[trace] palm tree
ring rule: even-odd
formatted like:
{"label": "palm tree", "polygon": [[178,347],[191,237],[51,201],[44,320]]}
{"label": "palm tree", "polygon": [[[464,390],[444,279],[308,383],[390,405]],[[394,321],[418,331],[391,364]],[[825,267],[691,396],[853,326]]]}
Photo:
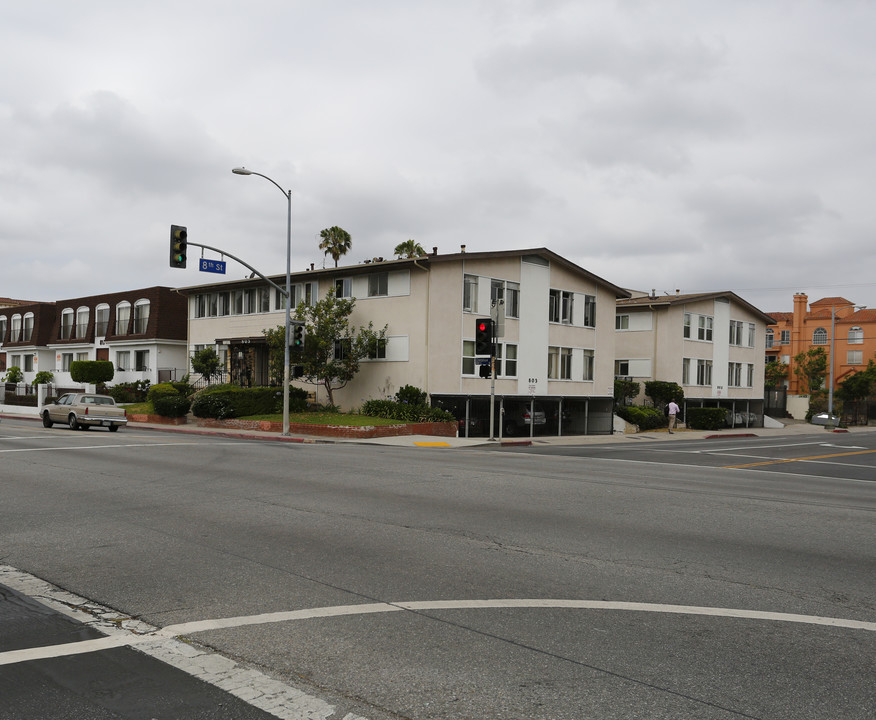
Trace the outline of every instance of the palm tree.
{"label": "palm tree", "polygon": [[346,254],[351,248],[351,237],[348,232],[337,226],[334,226],[330,228],[324,229],[320,232],[321,241],[319,247],[327,255],[331,255],[337,268],[338,261],[341,256]]}
{"label": "palm tree", "polygon": [[422,256],[426,254],[425,250],[423,248],[419,243],[412,239],[409,239],[397,245],[394,250],[394,254],[400,258],[412,258]]}

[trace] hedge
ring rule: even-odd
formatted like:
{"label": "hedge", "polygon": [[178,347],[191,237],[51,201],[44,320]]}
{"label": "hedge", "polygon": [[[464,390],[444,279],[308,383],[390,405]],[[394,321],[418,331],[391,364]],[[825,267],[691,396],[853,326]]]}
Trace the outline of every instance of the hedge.
{"label": "hedge", "polygon": [[714,430],[726,427],[727,423],[727,411],[725,408],[705,407],[692,407],[688,406],[686,410],[686,415],[685,422],[687,427],[692,429],[709,430]]}
{"label": "hedge", "polygon": [[632,406],[621,406],[616,409],[616,414],[628,422],[638,426],[640,430],[647,430],[667,426],[668,419],[661,410],[652,407]]}
{"label": "hedge", "polygon": [[[191,406],[192,413],[197,417],[220,419],[226,419],[256,415],[265,415],[274,414],[282,410],[282,389],[274,387],[243,388],[227,384],[207,388],[196,394]],[[307,392],[300,388],[290,387],[290,412],[303,412],[306,408]]]}
{"label": "hedge", "polygon": [[70,373],[72,381],[88,384],[98,384],[110,381],[114,377],[115,367],[111,361],[73,361],[70,365]]}
{"label": "hedge", "polygon": [[191,401],[183,395],[177,394],[175,395],[165,395],[156,397],[153,401],[153,407],[157,415],[173,418],[185,416],[190,411]]}
{"label": "hedge", "polygon": [[368,400],[363,405],[360,411],[363,415],[407,422],[433,422],[454,421],[455,417],[447,411],[440,408],[435,408],[424,405],[414,405],[407,403],[390,400]]}
{"label": "hedge", "polygon": [[168,382],[153,385],[148,389],[146,399],[154,404],[157,399],[163,397],[170,397],[179,396],[180,393],[174,385]]}
{"label": "hedge", "polygon": [[145,401],[150,384],[149,380],[139,380],[134,382],[120,383],[106,389],[106,394],[110,395],[118,403],[139,403]]}

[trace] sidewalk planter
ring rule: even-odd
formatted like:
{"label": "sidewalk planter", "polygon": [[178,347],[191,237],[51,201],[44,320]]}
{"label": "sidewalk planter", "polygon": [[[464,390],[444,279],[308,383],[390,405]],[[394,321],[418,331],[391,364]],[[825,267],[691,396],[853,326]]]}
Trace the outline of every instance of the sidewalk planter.
{"label": "sidewalk planter", "polygon": [[[457,437],[457,422],[432,422],[374,426],[337,426],[301,423],[290,425],[290,433],[317,436],[362,439],[415,435],[428,435],[444,437]],[[200,427],[219,429],[228,429],[249,430],[282,433],[282,422],[246,420],[237,419],[221,420],[206,418],[196,418],[196,424]]]}

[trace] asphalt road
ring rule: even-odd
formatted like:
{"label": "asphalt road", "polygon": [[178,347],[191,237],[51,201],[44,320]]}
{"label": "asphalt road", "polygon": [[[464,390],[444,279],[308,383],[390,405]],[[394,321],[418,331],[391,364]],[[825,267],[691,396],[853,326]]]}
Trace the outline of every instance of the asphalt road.
{"label": "asphalt road", "polygon": [[[0,718],[27,717],[19,703],[62,691],[101,717],[189,717],[186,703],[216,717],[303,717],[341,720],[403,718],[716,718],[872,718],[876,700],[876,569],[872,441],[855,434],[855,448],[733,441],[661,443],[660,448],[542,447],[521,451],[263,443],[136,431],[82,433],[5,420],[0,426],[0,587]],[[152,703],[144,687],[160,688]]]}

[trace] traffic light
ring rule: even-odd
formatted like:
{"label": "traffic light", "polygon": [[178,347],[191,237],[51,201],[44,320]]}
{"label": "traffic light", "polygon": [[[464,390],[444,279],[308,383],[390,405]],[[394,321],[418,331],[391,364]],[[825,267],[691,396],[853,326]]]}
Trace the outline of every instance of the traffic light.
{"label": "traffic light", "polygon": [[491,364],[483,364],[479,366],[479,376],[482,378],[492,378],[492,369]]}
{"label": "traffic light", "polygon": [[493,323],[492,319],[484,318],[476,319],[475,346],[475,356],[481,356],[486,355],[493,356]]}
{"label": "traffic light", "polygon": [[170,236],[170,267],[179,268],[186,268],[187,239],[187,229],[183,226],[171,225]]}
{"label": "traffic light", "polygon": [[301,322],[294,322],[291,329],[292,331],[291,335],[290,350],[293,354],[301,354],[304,348],[304,324]]}

